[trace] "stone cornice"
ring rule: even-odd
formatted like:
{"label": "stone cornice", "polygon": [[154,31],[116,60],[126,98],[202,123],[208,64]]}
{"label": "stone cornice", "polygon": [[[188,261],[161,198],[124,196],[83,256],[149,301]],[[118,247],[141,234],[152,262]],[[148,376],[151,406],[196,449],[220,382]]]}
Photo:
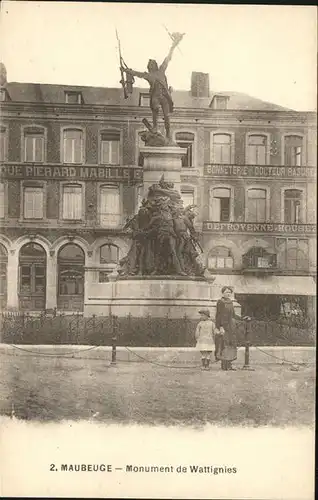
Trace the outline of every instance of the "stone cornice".
{"label": "stone cornice", "polygon": [[[38,103],[5,102],[1,105],[3,117],[12,117],[16,118],[37,117],[43,119],[62,119],[60,118],[83,120],[104,120],[106,119],[131,120],[150,116],[150,110],[144,107],[134,106],[94,105],[82,105],[70,107],[64,104]],[[276,124],[280,122],[284,122],[298,123],[304,121],[304,126],[316,126],[317,113],[312,111],[299,112],[295,111],[253,110],[215,110],[208,108],[175,108],[175,112],[173,118],[180,119],[184,118],[198,120],[210,120],[218,122],[240,121],[253,120],[265,121],[269,120]]]}

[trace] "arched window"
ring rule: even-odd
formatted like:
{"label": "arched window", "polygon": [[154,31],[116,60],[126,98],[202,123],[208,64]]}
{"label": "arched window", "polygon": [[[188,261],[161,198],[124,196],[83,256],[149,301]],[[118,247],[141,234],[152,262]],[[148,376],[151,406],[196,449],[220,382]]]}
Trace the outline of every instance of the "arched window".
{"label": "arched window", "polygon": [[68,243],[59,250],[58,257],[58,308],[66,310],[83,310],[84,288],[84,272],[85,256],[83,250],[77,245],[72,243]]}
{"label": "arched window", "polygon": [[3,182],[0,182],[0,218],[4,218],[5,214],[5,186]]}
{"label": "arched window", "polygon": [[42,246],[36,243],[31,242],[24,245],[21,249],[19,255],[19,294],[20,308],[26,310],[41,310],[45,309],[46,274],[46,253]]}
{"label": "arched window", "polygon": [[113,272],[117,265],[119,261],[119,247],[111,243],[107,243],[100,247],[100,264],[104,267],[99,273],[99,282],[104,283],[109,281],[109,275]]}
{"label": "arched window", "polygon": [[230,221],[231,211],[231,189],[224,187],[219,187],[212,189],[211,193],[210,214],[210,220],[217,222],[221,221],[222,222],[226,222]]}
{"label": "arched window", "polygon": [[119,165],[120,163],[120,132],[113,130],[102,130],[100,134],[100,164]]}
{"label": "arched window", "polygon": [[44,128],[40,127],[26,127],[23,129],[24,137],[23,136],[24,144],[24,161],[33,163],[35,162],[40,163],[44,162],[44,158],[45,138]]}
{"label": "arched window", "polygon": [[120,191],[118,186],[106,185],[100,186],[99,206],[99,210],[100,224],[104,227],[118,227],[121,222],[121,204]]}
{"label": "arched window", "polygon": [[66,220],[81,220],[83,217],[83,189],[81,184],[62,184],[62,218]]}
{"label": "arched window", "polygon": [[232,269],[234,263],[232,255],[230,250],[225,247],[220,246],[214,248],[209,252],[208,259],[208,269]]}
{"label": "arched window", "polygon": [[119,247],[113,244],[107,243],[100,247],[100,263],[103,264],[117,265],[119,261]]}
{"label": "arched window", "polygon": [[247,151],[246,158],[247,164],[256,165],[266,165],[267,163],[266,159],[267,155],[267,137],[263,135],[252,134],[248,136],[247,143]]}
{"label": "arched window", "polygon": [[232,150],[231,152],[232,144],[232,138],[230,134],[215,133],[212,137],[213,140],[212,145],[212,163],[217,164],[231,164]]}
{"label": "arched window", "polygon": [[188,168],[193,166],[194,162],[194,145],[195,137],[194,133],[187,132],[185,131],[181,131],[183,132],[178,132],[175,134],[176,142],[180,147],[186,149],[187,151],[186,156],[185,154],[182,158],[182,167],[184,168]]}
{"label": "arched window", "polygon": [[284,137],[284,164],[287,166],[302,166],[303,142],[303,137],[295,135],[289,135]]}
{"label": "arched window", "polygon": [[6,248],[1,244],[0,245],[0,311],[4,308],[6,304],[7,292],[7,267],[8,257]]}
{"label": "arched window", "polygon": [[247,222],[262,222],[266,221],[266,190],[264,189],[250,188],[247,192],[246,219]]}
{"label": "arched window", "polygon": [[84,155],[84,135],[82,129],[65,129],[63,132],[63,163],[76,163],[80,164],[83,163]]}
{"label": "arched window", "polygon": [[286,189],[284,192],[284,222],[286,223],[297,224],[302,222],[303,218],[303,211],[302,206],[303,198],[303,194],[301,190],[293,189]]}

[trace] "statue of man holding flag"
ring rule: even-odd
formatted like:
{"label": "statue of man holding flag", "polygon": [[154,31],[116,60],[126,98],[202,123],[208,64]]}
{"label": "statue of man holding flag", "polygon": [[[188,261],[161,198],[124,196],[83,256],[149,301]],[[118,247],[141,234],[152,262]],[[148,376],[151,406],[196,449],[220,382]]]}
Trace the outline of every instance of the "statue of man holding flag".
{"label": "statue of man holding flag", "polygon": [[168,54],[160,66],[159,67],[155,60],[149,59],[147,67],[148,72],[139,72],[128,68],[124,68],[125,73],[133,77],[137,77],[142,78],[148,81],[150,86],[150,107],[152,111],[153,121],[153,126],[150,133],[157,134],[158,132],[158,118],[160,106],[163,112],[166,136],[167,141],[171,143],[170,120],[170,115],[173,111],[173,103],[166,76],[166,70],[171,59],[174,51],[183,38],[184,34],[178,33],[171,33],[172,44]]}

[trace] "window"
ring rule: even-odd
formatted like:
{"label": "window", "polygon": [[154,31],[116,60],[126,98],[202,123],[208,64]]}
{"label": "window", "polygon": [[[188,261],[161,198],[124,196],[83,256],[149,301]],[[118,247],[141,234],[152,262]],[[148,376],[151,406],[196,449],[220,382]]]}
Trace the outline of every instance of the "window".
{"label": "window", "polygon": [[[28,243],[21,248],[19,256],[20,276],[20,294],[29,296],[36,295],[43,297],[45,292],[46,282],[46,253],[41,245],[34,243]],[[37,309],[36,300],[29,302],[27,308]],[[43,299],[39,302],[43,305]]]}
{"label": "window", "polygon": [[289,248],[287,251],[287,268],[290,269],[306,269],[308,266],[308,260],[305,255],[303,251],[297,248]]}
{"label": "window", "polygon": [[222,222],[226,222],[230,220],[230,213],[231,191],[229,188],[214,188],[212,191],[212,203],[210,207],[210,219],[216,222],[220,221]]}
{"label": "window", "polygon": [[7,130],[5,127],[1,126],[0,129],[0,162],[3,162],[7,160]]}
{"label": "window", "polygon": [[141,93],[139,99],[139,105],[145,107],[150,107],[150,95],[147,93]]}
{"label": "window", "polygon": [[8,92],[7,89],[3,88],[0,88],[0,102],[9,101],[11,100]]}
{"label": "window", "polygon": [[68,104],[82,104],[83,102],[83,100],[81,92],[73,91],[68,91],[66,92],[65,93],[65,102]]}
{"label": "window", "polygon": [[247,141],[247,159],[246,157],[247,164],[258,165],[266,165],[267,161],[266,162],[267,144],[267,137],[262,135],[249,135]]}
{"label": "window", "polygon": [[218,164],[231,164],[231,134],[213,134],[213,146],[212,151],[213,163]]}
{"label": "window", "polygon": [[289,270],[308,270],[309,266],[309,259],[308,257],[309,253],[308,239],[286,238],[278,238],[277,243],[279,251],[279,263],[280,267]]}
{"label": "window", "polygon": [[137,163],[139,167],[144,165],[144,159],[140,152],[140,148],[145,146],[144,142],[142,141],[140,133],[141,133],[141,131],[137,131],[137,135],[136,154],[136,159],[138,159]]}
{"label": "window", "polygon": [[24,187],[23,192],[24,208],[23,212],[24,214],[24,218],[33,219],[42,219],[44,215],[43,214],[44,198],[43,187],[39,186],[27,186],[29,187]]}
{"label": "window", "polygon": [[82,130],[74,129],[68,129],[64,130],[63,137],[63,163],[83,163],[83,150],[84,152],[83,143],[84,138]]}
{"label": "window", "polygon": [[271,268],[276,267],[277,260],[276,258],[276,254],[268,252],[267,250],[261,247],[252,247],[243,257],[243,268],[260,269],[267,269]]}
{"label": "window", "polygon": [[1,244],[0,245],[0,306],[3,298],[6,294],[7,288],[7,265],[8,257],[6,248]]}
{"label": "window", "polygon": [[136,206],[138,210],[141,207],[142,201],[144,198],[143,193],[144,189],[143,186],[139,186],[135,189],[137,189],[136,200]]}
{"label": "window", "polygon": [[119,250],[118,246],[111,244],[106,244],[100,247],[100,263],[103,264],[117,264],[119,260]]}
{"label": "window", "polygon": [[0,182],[0,218],[4,218],[5,216],[5,186],[3,182]]}
{"label": "window", "polygon": [[84,267],[85,259],[83,250],[75,244],[66,244],[60,251],[58,255],[59,288],[59,296],[83,296],[84,292]]}
{"label": "window", "polygon": [[176,142],[180,147],[185,149],[187,150],[186,154],[182,157],[182,167],[184,168],[188,168],[193,166],[194,143],[195,137],[193,133],[185,132],[179,132],[175,134]]}
{"label": "window", "polygon": [[117,265],[119,261],[119,248],[115,245],[109,243],[104,245],[100,247],[100,264],[106,265],[106,268],[99,272],[99,283],[109,282],[109,275],[113,272]]}
{"label": "window", "polygon": [[40,163],[44,162],[44,129],[40,128],[35,128],[29,127],[24,129],[24,162],[36,162]]}
{"label": "window", "polygon": [[100,138],[100,163],[104,164],[108,164],[119,165],[120,163],[120,133],[115,131],[102,131]]}
{"label": "window", "polygon": [[262,222],[266,221],[266,189],[249,189],[247,193],[247,214],[246,218],[247,222]]}
{"label": "window", "polygon": [[284,222],[287,223],[296,224],[301,223],[302,219],[302,191],[295,189],[286,189],[284,192]]}
{"label": "window", "polygon": [[229,249],[225,247],[215,247],[215,248],[211,250],[208,256],[208,268],[211,269],[232,269],[233,267],[233,258],[231,253]]}
{"label": "window", "polygon": [[81,220],[83,215],[83,211],[82,209],[83,205],[82,192],[82,185],[70,184],[68,185],[63,185],[62,188],[63,193],[62,196],[62,218],[70,220]]}
{"label": "window", "polygon": [[301,166],[302,164],[303,139],[301,136],[291,135],[289,136],[285,136],[284,162],[285,166]]}
{"label": "window", "polygon": [[99,210],[100,220],[100,224],[105,227],[118,227],[121,221],[120,192],[118,186],[113,186],[105,185],[100,187],[100,205]]}
{"label": "window", "polygon": [[189,205],[194,205],[194,190],[191,188],[181,188],[181,198],[183,201],[183,206],[186,207]]}
{"label": "window", "polygon": [[217,95],[213,97],[211,104],[212,109],[216,109],[221,110],[227,109],[228,101],[229,97],[227,96]]}

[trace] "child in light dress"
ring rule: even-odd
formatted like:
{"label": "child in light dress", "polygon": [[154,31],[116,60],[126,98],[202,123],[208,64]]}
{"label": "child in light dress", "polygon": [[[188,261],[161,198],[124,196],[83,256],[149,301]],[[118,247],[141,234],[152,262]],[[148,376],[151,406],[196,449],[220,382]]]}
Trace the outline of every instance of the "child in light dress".
{"label": "child in light dress", "polygon": [[213,322],[210,317],[210,313],[208,309],[203,309],[199,311],[200,320],[197,326],[195,334],[196,344],[196,349],[200,350],[201,354],[202,365],[202,369],[207,370],[209,369],[212,351],[215,349],[214,336],[215,330],[215,326]]}

